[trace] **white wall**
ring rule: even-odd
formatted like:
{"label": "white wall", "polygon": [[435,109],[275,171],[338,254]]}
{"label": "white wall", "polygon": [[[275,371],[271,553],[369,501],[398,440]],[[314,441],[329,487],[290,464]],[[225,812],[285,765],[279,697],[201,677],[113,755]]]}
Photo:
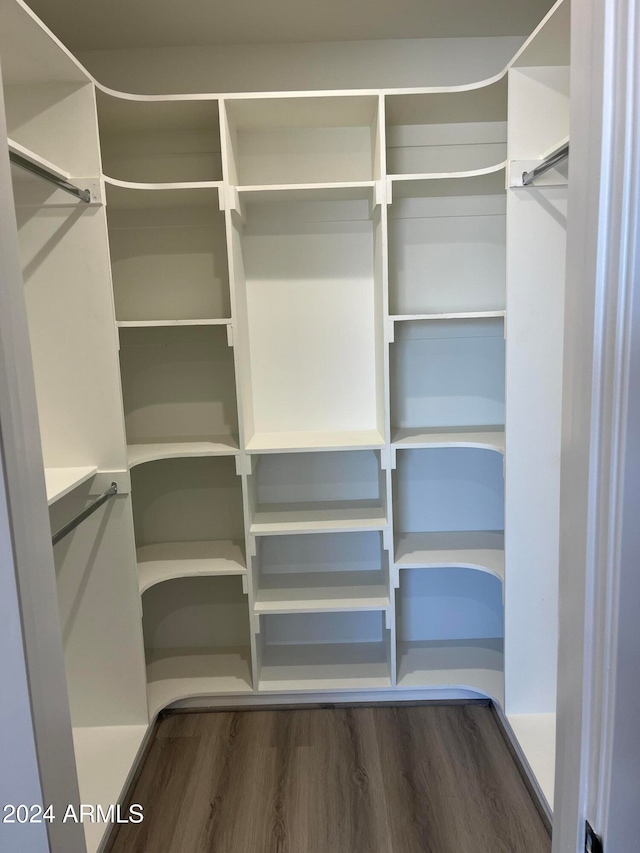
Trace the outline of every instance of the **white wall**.
{"label": "white wall", "polygon": [[102,84],[119,90],[147,94],[171,93],[267,91],[360,88],[389,88],[415,86],[455,85],[479,81],[499,73],[524,41],[524,37],[502,37],[498,38],[418,39],[296,44],[238,45],[110,50],[79,52],[78,57]]}

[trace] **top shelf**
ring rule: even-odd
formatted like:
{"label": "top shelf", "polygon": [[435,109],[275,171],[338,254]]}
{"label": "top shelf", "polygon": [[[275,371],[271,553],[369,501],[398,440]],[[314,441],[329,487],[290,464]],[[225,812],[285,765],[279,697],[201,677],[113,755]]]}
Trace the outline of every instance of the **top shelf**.
{"label": "top shelf", "polygon": [[97,467],[91,466],[85,466],[83,467],[45,468],[45,478],[46,484],[47,502],[49,506],[68,494],[76,488],[93,477],[97,472]]}

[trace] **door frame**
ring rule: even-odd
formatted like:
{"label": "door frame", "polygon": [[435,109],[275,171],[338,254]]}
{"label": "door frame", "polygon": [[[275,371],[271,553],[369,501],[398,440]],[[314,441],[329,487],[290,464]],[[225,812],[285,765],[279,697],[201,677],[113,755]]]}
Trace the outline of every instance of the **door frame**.
{"label": "door frame", "polygon": [[561,472],[560,623],[556,789],[553,853],[584,853],[586,819],[603,839],[606,853],[626,853],[637,846],[637,792],[640,779],[640,740],[635,719],[640,702],[640,625],[636,608],[640,597],[640,524],[636,514],[640,503],[640,97],[639,89],[640,31],[638,0],[573,0],[571,30],[571,145],[565,321],[564,401]]}

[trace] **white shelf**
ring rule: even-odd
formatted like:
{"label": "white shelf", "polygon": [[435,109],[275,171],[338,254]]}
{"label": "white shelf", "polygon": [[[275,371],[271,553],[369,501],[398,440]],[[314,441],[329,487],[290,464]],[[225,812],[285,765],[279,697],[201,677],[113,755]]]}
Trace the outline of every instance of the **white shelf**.
{"label": "white shelf", "polygon": [[392,200],[400,198],[420,198],[453,196],[490,195],[504,193],[506,189],[506,177],[507,161],[503,161],[484,169],[456,172],[424,173],[393,175],[388,176],[392,190]]}
{"label": "white shelf", "polygon": [[[73,738],[81,802],[101,806],[106,813],[109,806],[119,802],[148,730],[148,726],[144,724],[94,727],[73,727]],[[109,825],[102,823],[85,822],[84,827],[87,853],[95,853]]]}
{"label": "white shelf", "polygon": [[504,580],[504,533],[495,531],[455,531],[451,532],[403,533],[396,534],[395,565],[400,568],[466,568],[484,571]]}
{"label": "white shelf", "polygon": [[152,208],[195,207],[215,203],[216,209],[219,205],[218,201],[222,186],[221,181],[155,182],[151,183],[124,181],[104,175],[107,193],[108,207],[117,210],[131,210]]}
{"label": "white shelf", "polygon": [[354,182],[316,183],[268,185],[252,186],[238,186],[237,190],[241,200],[252,203],[303,201],[330,201],[373,200],[375,191],[375,181],[370,181]]}
{"label": "white shelf", "polygon": [[391,315],[389,319],[393,322],[404,322],[428,320],[439,321],[437,320],[470,319],[503,318],[507,315],[505,310],[498,310],[496,311],[455,312],[428,314],[413,314]]}
{"label": "white shelf", "polygon": [[83,467],[45,468],[45,476],[47,499],[49,507],[58,500],[68,494],[80,485],[93,477],[97,472],[97,467],[91,466],[85,466]]}
{"label": "white shelf", "polygon": [[214,649],[190,648],[147,650],[147,670],[149,713],[152,718],[161,709],[178,700],[201,696],[225,694],[240,694],[252,692],[250,653],[249,647],[222,647]]}
{"label": "white shelf", "polygon": [[299,644],[267,645],[264,650],[258,688],[260,692],[299,692],[323,690],[361,690],[391,687],[391,682],[385,642],[358,642],[335,644]]}
{"label": "white shelf", "polygon": [[491,426],[493,427],[473,426],[474,427],[437,428],[405,428],[392,431],[392,445],[398,449],[407,448],[419,449],[453,447],[471,447],[505,453],[505,434],[504,427]]}
{"label": "white shelf", "polygon": [[221,319],[202,319],[160,320],[141,320],[117,321],[118,328],[139,328],[162,327],[193,326],[226,326],[231,325],[233,321],[229,318]]}
{"label": "white shelf", "polygon": [[428,687],[447,689],[471,689],[502,703],[504,688],[503,663],[503,639],[475,639],[473,640],[399,642],[398,647],[398,687],[408,689]]}
{"label": "white shelf", "polygon": [[35,165],[40,167],[62,179],[68,181],[72,180],[70,174],[53,163],[25,146],[22,145],[9,138],[8,141],[8,148],[10,153],[16,153]]}
{"label": "white shelf", "polygon": [[276,432],[262,433],[255,434],[248,442],[246,448],[248,453],[254,453],[338,450],[363,449],[376,449],[384,446],[384,438],[377,429],[372,430]]}
{"label": "white shelf", "polygon": [[516,736],[523,753],[532,770],[548,804],[552,809],[554,802],[556,744],[556,713],[542,713],[540,714],[513,714],[507,715],[507,719]]}
{"label": "white shelf", "polygon": [[137,553],[139,584],[141,594],[150,587],[158,583],[180,577],[216,576],[225,575],[239,575],[246,574],[246,564],[241,542],[233,540],[220,540],[218,541],[197,541],[161,543],[139,547]]}
{"label": "white shelf", "polygon": [[256,591],[255,613],[282,613],[327,612],[388,609],[390,605],[389,593],[384,581],[384,574],[380,571],[363,571],[345,572],[332,571],[324,572],[263,574],[260,578],[259,587]]}
{"label": "white shelf", "polygon": [[133,467],[139,464],[156,460],[174,458],[237,455],[239,451],[239,446],[235,436],[216,436],[207,441],[167,441],[161,442],[129,445],[127,449],[129,467]]}
{"label": "white shelf", "polygon": [[300,508],[300,505],[285,505],[265,506],[255,513],[249,532],[254,535],[275,535],[289,533],[338,532],[343,531],[381,530],[386,527],[387,521],[383,506],[358,506],[356,502],[327,502],[325,506],[318,504],[305,508]]}

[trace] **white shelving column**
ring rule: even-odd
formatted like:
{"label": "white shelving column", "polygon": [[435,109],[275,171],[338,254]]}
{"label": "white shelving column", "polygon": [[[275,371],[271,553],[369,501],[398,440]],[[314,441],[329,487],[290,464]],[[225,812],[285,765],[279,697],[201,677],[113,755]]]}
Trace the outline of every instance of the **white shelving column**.
{"label": "white shelving column", "polygon": [[507,367],[507,421],[509,429],[506,451],[506,660],[505,712],[549,803],[553,807],[553,778],[557,673],[560,460],[561,444],[562,372],[567,186],[566,162],[524,189],[521,174],[539,164],[546,154],[569,137],[569,2],[558,3],[509,70],[509,187],[507,191],[508,239],[507,249],[508,313]]}

